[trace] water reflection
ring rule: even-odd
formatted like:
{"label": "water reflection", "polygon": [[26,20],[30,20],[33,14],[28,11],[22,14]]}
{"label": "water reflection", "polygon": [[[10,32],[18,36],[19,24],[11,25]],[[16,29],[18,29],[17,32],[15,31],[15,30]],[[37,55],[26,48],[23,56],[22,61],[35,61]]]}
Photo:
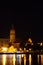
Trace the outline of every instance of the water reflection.
{"label": "water reflection", "polygon": [[8,55],[4,54],[2,55],[0,55],[0,65],[35,65],[35,64],[39,65],[43,65],[43,55],[38,55],[40,54],[36,55],[32,54],[34,55],[28,54],[29,55],[25,54],[12,54]]}
{"label": "water reflection", "polygon": [[31,65],[31,59],[32,61],[31,57],[31,54],[29,54],[29,65]]}
{"label": "water reflection", "polygon": [[6,55],[4,55],[6,54],[2,55],[2,64],[5,65],[6,65]]}
{"label": "water reflection", "polygon": [[24,65],[26,65],[26,55],[24,53]]}
{"label": "water reflection", "polygon": [[43,65],[43,55],[37,55],[38,59],[38,65]]}
{"label": "water reflection", "polygon": [[13,54],[13,65],[15,65],[16,59],[15,54]]}
{"label": "water reflection", "polygon": [[41,55],[41,64],[43,65],[43,55]]}
{"label": "water reflection", "polygon": [[21,65],[21,54],[17,54],[16,57],[16,63],[19,65]]}

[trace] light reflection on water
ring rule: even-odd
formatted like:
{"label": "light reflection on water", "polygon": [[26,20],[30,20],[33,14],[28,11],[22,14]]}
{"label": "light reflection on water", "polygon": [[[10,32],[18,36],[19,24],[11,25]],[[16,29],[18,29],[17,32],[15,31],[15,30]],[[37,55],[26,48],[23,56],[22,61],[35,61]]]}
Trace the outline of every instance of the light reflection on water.
{"label": "light reflection on water", "polygon": [[41,64],[43,65],[43,55],[41,55]]}
{"label": "light reflection on water", "polygon": [[[32,55],[31,54],[29,54],[28,59],[26,58],[26,54],[23,54],[21,55],[21,54],[10,54],[10,55],[6,55],[6,54],[0,55],[0,65],[26,65],[28,61],[29,64],[28,65],[32,65],[32,63],[36,59],[32,60]],[[38,59],[37,59],[38,65],[43,65],[43,55],[37,55],[37,57]],[[27,60],[29,60],[27,61]],[[34,57],[34,56],[33,56]]]}
{"label": "light reflection on water", "polygon": [[38,64],[40,62],[41,65],[43,65],[43,55],[38,55]]}
{"label": "light reflection on water", "polygon": [[6,54],[2,55],[2,64],[5,65],[6,65]]}
{"label": "light reflection on water", "polygon": [[24,65],[26,65],[26,57],[24,53]]}
{"label": "light reflection on water", "polygon": [[13,54],[13,65],[15,65],[16,59],[15,54]]}
{"label": "light reflection on water", "polygon": [[29,65],[31,65],[31,54],[29,54]]}

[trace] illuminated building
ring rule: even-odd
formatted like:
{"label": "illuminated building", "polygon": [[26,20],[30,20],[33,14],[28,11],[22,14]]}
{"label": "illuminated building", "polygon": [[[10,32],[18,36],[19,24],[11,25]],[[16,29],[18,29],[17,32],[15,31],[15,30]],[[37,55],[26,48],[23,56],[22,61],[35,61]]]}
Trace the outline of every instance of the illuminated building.
{"label": "illuminated building", "polygon": [[17,41],[15,37],[15,30],[13,25],[12,28],[10,30],[10,34],[9,38],[5,39],[7,38],[0,38],[0,48],[5,47],[9,47],[13,46],[15,48],[19,48],[20,42]]}

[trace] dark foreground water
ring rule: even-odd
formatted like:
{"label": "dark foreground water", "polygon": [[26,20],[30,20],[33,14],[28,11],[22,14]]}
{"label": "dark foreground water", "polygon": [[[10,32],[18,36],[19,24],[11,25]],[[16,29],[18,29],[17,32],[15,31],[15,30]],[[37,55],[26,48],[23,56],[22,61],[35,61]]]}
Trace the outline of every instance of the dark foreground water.
{"label": "dark foreground water", "polygon": [[35,54],[0,54],[0,65],[43,65],[43,55]]}

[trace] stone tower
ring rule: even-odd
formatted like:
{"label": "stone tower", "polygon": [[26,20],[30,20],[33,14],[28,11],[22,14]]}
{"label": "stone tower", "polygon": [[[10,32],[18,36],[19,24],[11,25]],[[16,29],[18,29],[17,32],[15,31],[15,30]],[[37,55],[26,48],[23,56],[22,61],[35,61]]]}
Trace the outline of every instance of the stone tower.
{"label": "stone tower", "polygon": [[10,41],[11,43],[15,42],[15,32],[14,25],[12,25],[12,28],[10,30]]}

